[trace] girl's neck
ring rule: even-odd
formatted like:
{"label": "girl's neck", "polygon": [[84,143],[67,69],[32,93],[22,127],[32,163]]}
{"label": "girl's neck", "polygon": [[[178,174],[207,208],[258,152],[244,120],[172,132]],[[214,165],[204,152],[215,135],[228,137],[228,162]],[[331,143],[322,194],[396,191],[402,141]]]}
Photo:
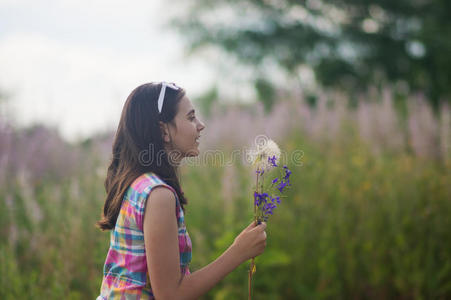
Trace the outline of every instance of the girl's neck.
{"label": "girl's neck", "polygon": [[176,151],[168,150],[167,149],[167,154],[169,161],[170,164],[177,170],[179,167],[183,158],[183,157],[180,152],[181,151],[175,150]]}

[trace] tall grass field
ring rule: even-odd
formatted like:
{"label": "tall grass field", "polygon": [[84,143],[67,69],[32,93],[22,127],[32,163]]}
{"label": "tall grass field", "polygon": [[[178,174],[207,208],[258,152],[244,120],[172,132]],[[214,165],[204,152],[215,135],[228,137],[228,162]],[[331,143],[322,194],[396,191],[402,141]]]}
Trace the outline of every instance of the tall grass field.
{"label": "tall grass field", "polygon": [[[193,259],[189,270],[194,272],[217,258],[233,241],[235,237],[252,219],[254,173],[244,159],[244,150],[251,146],[256,135],[263,134],[276,141],[284,152],[285,162],[292,171],[291,186],[282,202],[268,221],[266,251],[256,259],[257,268],[253,282],[254,299],[451,299],[451,110],[447,105],[434,112],[419,95],[400,102],[389,91],[384,90],[370,95],[367,100],[352,106],[339,95],[323,94],[318,96],[313,105],[301,96],[282,99],[267,113],[259,106],[216,106],[205,122],[207,127],[201,141],[201,156],[185,163],[180,170],[182,187],[189,200],[186,210],[186,224],[193,243]],[[109,244],[109,233],[98,230],[94,225],[100,216],[105,194],[103,184],[110,155],[113,132],[98,135],[81,143],[71,144],[61,139],[55,130],[38,126],[26,129],[18,129],[3,121],[0,126],[0,299],[95,299],[99,293],[103,266]],[[242,264],[202,299],[247,299],[247,264]]]}

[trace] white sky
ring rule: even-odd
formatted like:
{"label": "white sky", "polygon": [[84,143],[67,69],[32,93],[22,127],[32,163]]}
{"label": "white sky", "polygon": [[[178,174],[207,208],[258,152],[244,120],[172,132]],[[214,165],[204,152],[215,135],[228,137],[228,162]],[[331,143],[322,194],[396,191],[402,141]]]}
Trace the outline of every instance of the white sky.
{"label": "white sky", "polygon": [[[43,122],[57,127],[63,136],[72,140],[87,136],[98,130],[115,129],[125,99],[132,89],[142,83],[152,81],[172,81],[185,88],[190,96],[198,95],[219,81],[211,62],[199,55],[189,59],[184,57],[184,46],[178,34],[163,27],[167,13],[171,8],[163,5],[173,3],[162,0],[137,0],[131,1],[107,0],[0,0],[0,91],[12,95],[7,102],[7,117],[19,125],[26,125],[36,122]],[[239,98],[245,94],[249,95],[249,89],[237,88],[239,84],[230,90],[236,90],[232,96]]]}

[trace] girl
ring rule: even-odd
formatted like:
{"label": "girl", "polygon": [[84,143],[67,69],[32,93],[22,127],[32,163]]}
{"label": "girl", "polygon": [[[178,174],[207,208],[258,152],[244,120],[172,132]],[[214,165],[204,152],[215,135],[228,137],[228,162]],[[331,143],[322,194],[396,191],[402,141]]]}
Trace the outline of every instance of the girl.
{"label": "girl", "polygon": [[214,261],[196,272],[190,273],[189,266],[191,259],[191,242],[184,220],[184,205],[188,204],[179,184],[178,167],[184,157],[197,156],[200,133],[206,127],[197,117],[191,101],[186,97],[183,89],[173,84],[163,82],[143,84],[132,91],[125,103],[113,145],[113,155],[105,181],[106,197],[102,218],[97,225],[103,230],[110,230],[110,246],[105,260],[101,293],[97,299],[195,299],[206,293],[229,273],[245,261],[262,253],[266,246],[266,223],[255,226],[254,221],[238,235],[228,249]]}

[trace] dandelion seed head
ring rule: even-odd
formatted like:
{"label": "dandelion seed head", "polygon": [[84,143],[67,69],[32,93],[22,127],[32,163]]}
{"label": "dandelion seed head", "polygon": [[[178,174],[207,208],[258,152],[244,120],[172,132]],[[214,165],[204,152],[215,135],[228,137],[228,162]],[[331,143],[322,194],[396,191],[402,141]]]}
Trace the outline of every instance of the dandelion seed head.
{"label": "dandelion seed head", "polygon": [[277,163],[275,162],[279,160],[281,151],[278,145],[277,145],[273,140],[269,139],[257,145],[256,149],[248,153],[248,161],[255,167],[259,170],[268,170],[272,168]]}

